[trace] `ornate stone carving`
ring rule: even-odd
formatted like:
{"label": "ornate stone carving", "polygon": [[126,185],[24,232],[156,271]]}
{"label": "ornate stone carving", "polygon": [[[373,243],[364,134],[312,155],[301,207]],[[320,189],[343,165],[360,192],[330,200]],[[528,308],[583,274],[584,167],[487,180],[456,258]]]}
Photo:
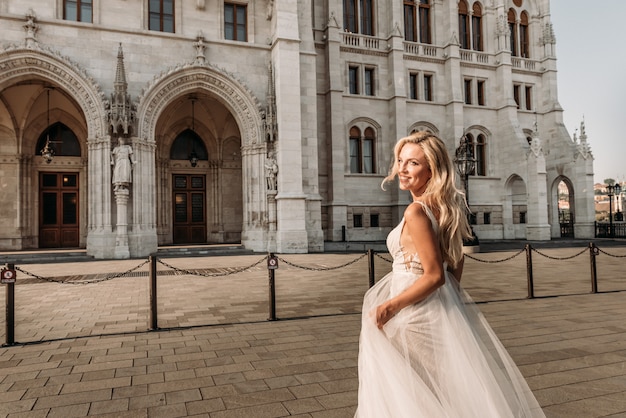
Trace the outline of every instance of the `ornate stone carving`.
{"label": "ornate stone carving", "polygon": [[206,46],[204,43],[204,37],[202,31],[199,31],[198,36],[197,34],[196,40],[193,44],[196,50],[195,65],[204,65],[206,61],[205,52]]}
{"label": "ornate stone carving", "polygon": [[36,15],[31,7],[26,15],[26,22],[23,26],[26,32],[25,42],[26,48],[34,48],[37,44],[36,34],[39,27],[36,23]]}
{"label": "ornate stone carving", "polygon": [[245,84],[229,73],[210,64],[198,65],[187,63],[170,68],[156,76],[142,91],[139,97],[139,104],[140,136],[153,141],[156,121],[162,110],[167,105],[176,97],[192,89],[204,89],[219,97],[231,110],[240,127],[243,141],[256,142],[261,139],[261,108],[258,100]]}

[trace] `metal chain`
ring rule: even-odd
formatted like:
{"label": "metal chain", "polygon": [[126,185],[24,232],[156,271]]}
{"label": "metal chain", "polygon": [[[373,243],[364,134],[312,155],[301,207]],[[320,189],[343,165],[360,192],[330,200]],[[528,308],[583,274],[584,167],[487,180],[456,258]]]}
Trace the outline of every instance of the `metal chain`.
{"label": "metal chain", "polygon": [[393,260],[388,259],[385,257],[384,257],[377,253],[374,253],[376,256],[385,261],[392,264]]}
{"label": "metal chain", "polygon": [[597,248],[599,252],[609,256],[611,257],[620,258],[626,258],[626,255],[617,255],[611,254],[601,249],[596,246],[595,248]]}
{"label": "metal chain", "polygon": [[367,252],[357,258],[342,265],[337,266],[333,267],[319,267],[317,268],[300,265],[295,264],[288,261],[278,256],[277,259],[292,267],[308,270],[314,271],[318,271],[333,270],[342,268],[350,265],[355,263],[361,259],[367,256]]}
{"label": "metal chain", "polygon": [[579,256],[589,250],[587,249],[589,248],[584,248],[583,250],[576,254],[571,256],[563,257],[550,256],[546,254],[542,253],[536,249],[531,247],[533,251],[542,256],[552,260],[567,260],[572,259]]}
{"label": "metal chain", "polygon": [[159,259],[157,261],[164,266],[169,268],[177,272],[187,275],[191,275],[207,277],[216,277],[225,276],[242,272],[250,269],[256,266],[268,258],[268,256],[264,256],[263,258],[256,262],[246,267],[234,268],[229,271],[218,273],[208,273],[202,272],[198,270],[189,270],[175,267]]}
{"label": "metal chain", "polygon": [[510,260],[516,257],[525,251],[525,249],[523,249],[518,252],[506,258],[498,260],[485,260],[477,258],[468,254],[464,254],[464,256],[471,259],[479,262],[492,264],[497,263],[505,262]]}
{"label": "metal chain", "polygon": [[52,278],[48,278],[26,271],[16,265],[15,270],[19,271],[29,276],[39,280],[56,283],[63,284],[81,285],[88,284],[97,283],[110,280],[124,276],[140,268],[149,262],[149,260],[145,260],[145,261],[138,265],[124,272],[118,273],[114,273],[108,276],[103,277],[90,280],[71,281],[63,280],[57,280]]}

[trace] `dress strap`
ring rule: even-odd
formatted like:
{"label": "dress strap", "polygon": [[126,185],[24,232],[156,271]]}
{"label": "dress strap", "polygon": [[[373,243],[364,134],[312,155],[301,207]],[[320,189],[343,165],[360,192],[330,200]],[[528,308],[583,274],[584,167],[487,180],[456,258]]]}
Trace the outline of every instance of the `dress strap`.
{"label": "dress strap", "polygon": [[425,212],[429,218],[434,229],[437,230],[438,228],[438,224],[437,220],[427,204],[421,201],[417,200],[412,203],[418,203],[424,208]]}

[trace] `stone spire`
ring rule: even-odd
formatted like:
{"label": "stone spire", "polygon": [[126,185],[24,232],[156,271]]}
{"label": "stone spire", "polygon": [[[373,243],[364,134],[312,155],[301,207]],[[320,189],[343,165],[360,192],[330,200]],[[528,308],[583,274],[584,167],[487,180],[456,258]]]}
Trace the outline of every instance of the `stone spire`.
{"label": "stone spire", "polygon": [[268,76],[267,99],[267,104],[265,118],[265,135],[267,143],[276,141],[278,131],[276,113],[276,105],[275,88],[272,62],[270,61],[268,65]]}
{"label": "stone spire", "polygon": [[111,99],[107,113],[109,128],[113,137],[117,137],[121,134],[127,136],[133,133],[136,119],[136,108],[131,104],[130,96],[127,92],[127,84],[124,63],[124,57],[121,43],[120,42],[117,58],[117,66],[114,84],[114,91],[111,95]]}
{"label": "stone spire", "polygon": [[577,148],[576,158],[579,156],[586,160],[591,157],[593,160],[591,149],[587,141],[587,136],[586,134],[584,117],[580,125],[580,131],[579,142],[576,144]]}

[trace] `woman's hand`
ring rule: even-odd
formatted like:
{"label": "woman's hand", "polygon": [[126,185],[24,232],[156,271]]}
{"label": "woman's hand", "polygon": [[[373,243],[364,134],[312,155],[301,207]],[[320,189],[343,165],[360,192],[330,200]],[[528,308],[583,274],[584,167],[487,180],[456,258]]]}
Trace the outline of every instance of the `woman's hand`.
{"label": "woman's hand", "polygon": [[389,302],[385,302],[377,307],[376,310],[375,319],[378,329],[382,330],[384,325],[393,317],[396,313]]}

